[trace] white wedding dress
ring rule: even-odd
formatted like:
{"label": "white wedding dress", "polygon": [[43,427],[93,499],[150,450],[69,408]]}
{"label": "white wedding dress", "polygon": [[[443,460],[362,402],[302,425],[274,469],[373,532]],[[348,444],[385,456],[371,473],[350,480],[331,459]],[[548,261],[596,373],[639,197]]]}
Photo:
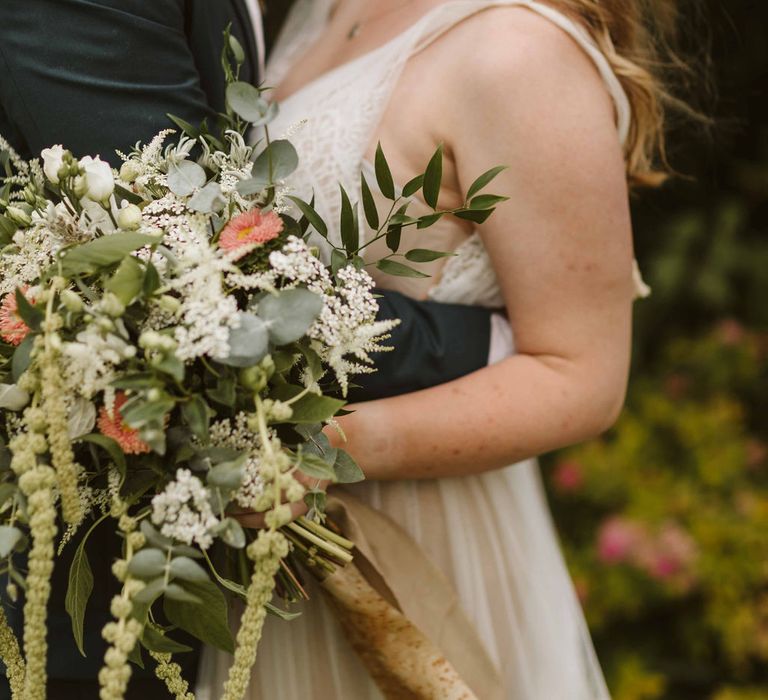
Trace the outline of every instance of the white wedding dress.
{"label": "white wedding dress", "polygon": [[[355,495],[400,524],[455,587],[459,600],[498,669],[509,700],[606,700],[609,696],[570,577],[561,554],[535,459],[495,471],[468,477],[432,480],[363,483],[354,488]],[[434,8],[406,31],[379,48],[322,75],[282,102],[279,119],[269,128],[273,137],[288,134],[300,153],[300,170],[291,181],[300,196],[309,197],[314,189],[317,208],[328,223],[339,220],[338,182],[354,193],[359,192],[359,170],[371,168],[365,158],[394,87],[409,58],[474,13],[494,6],[524,6],[551,20],[571,36],[593,60],[615,102],[617,127],[622,142],[626,139],[631,117],[628,100],[605,58],[580,26],[544,4],[523,0],[452,0]],[[303,615],[291,623],[268,618],[247,700],[379,700],[382,695],[342,634],[341,629],[320,595],[302,607]],[[453,244],[457,254],[435,273],[422,295],[435,300],[500,308],[504,304],[487,254],[477,233],[469,236],[455,223],[444,219],[429,235]],[[334,0],[297,0],[267,67],[267,85],[278,85],[292,65],[323,32]],[[198,700],[218,700],[231,660],[229,655],[206,649],[198,683]],[[496,318],[490,363],[513,353],[511,335]],[[386,286],[402,289],[395,277]]]}

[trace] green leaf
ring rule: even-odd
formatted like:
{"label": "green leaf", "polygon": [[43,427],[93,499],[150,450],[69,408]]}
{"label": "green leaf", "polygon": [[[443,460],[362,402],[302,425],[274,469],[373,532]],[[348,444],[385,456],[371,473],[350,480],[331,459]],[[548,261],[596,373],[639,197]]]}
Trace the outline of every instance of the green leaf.
{"label": "green leaf", "polygon": [[444,214],[442,212],[438,212],[433,214],[427,215],[420,217],[417,221],[417,229],[420,230],[430,227],[436,223],[442,218]]}
{"label": "green leaf", "polygon": [[291,196],[287,196],[299,209],[307,220],[321,236],[327,238],[328,233],[327,226],[315,209],[314,207],[297,197]]}
{"label": "green leaf", "polygon": [[292,613],[281,609],[267,602],[266,607],[268,613],[273,615],[284,621],[290,621],[295,619],[301,616],[301,613]]}
{"label": "green leaf", "polygon": [[147,262],[143,284],[143,292],[146,296],[150,296],[155,293],[161,284],[159,274],[156,267],[151,262]]}
{"label": "green leaf", "polygon": [[7,217],[0,215],[0,245],[6,245],[12,241],[12,238],[18,227],[10,221]]}
{"label": "green leaf", "polygon": [[363,472],[357,464],[347,452],[338,448],[334,465],[335,477],[335,481],[340,484],[351,483],[357,483],[364,480],[365,476]]}
{"label": "green leaf", "polygon": [[190,123],[181,118],[168,113],[166,115],[169,119],[180,128],[183,133],[192,138],[197,138],[200,134],[200,129],[194,126]]}
{"label": "green leaf", "polygon": [[65,276],[71,276],[93,272],[102,267],[107,267],[119,262],[127,255],[141,248],[159,242],[157,237],[134,232],[123,232],[105,236],[83,244],[69,248],[63,251],[60,257],[62,272]]}
{"label": "green leaf", "polygon": [[481,175],[474,181],[467,192],[466,198],[469,200],[491,182],[498,175],[502,172],[507,169],[507,166],[499,166],[492,168]]}
{"label": "green leaf", "polygon": [[378,186],[381,192],[387,199],[396,200],[394,181],[389,166],[385,157],[380,143],[379,142],[376,149],[374,166]]}
{"label": "green leaf", "polygon": [[424,180],[424,174],[415,177],[406,183],[402,190],[402,195],[405,197],[410,197],[414,195],[422,188]]}
{"label": "green leaf", "polygon": [[153,401],[137,400],[123,406],[120,410],[123,419],[130,427],[137,428],[141,428],[150,423],[156,421],[162,421],[166,415],[175,407],[175,399],[168,397]]}
{"label": "green leaf", "polygon": [[297,288],[279,292],[275,295],[270,294],[261,299],[258,305],[258,313],[268,329],[269,339],[276,345],[285,345],[296,341],[303,337],[322,311],[324,302],[321,296],[304,288]]}
{"label": "green leaf", "polygon": [[154,547],[161,549],[166,549],[171,548],[173,544],[173,540],[160,533],[147,519],[143,519],[140,524],[140,530],[145,537],[148,543]]}
{"label": "green leaf", "polygon": [[376,265],[379,270],[388,274],[395,276],[422,278],[430,277],[428,275],[406,265],[390,259],[383,259],[378,261]]}
{"label": "green leaf", "polygon": [[196,582],[208,581],[210,580],[206,571],[199,564],[189,557],[181,556],[172,559],[169,569],[171,576],[187,581]]}
{"label": "green leaf", "polygon": [[347,266],[348,262],[347,255],[343,251],[334,248],[331,253],[331,270],[333,275],[337,274],[339,270]]}
{"label": "green leaf", "polygon": [[142,631],[141,642],[144,647],[148,650],[157,653],[172,654],[192,651],[192,647],[180,643],[168,637],[152,624],[147,624]]}
{"label": "green leaf", "polygon": [[179,196],[188,196],[205,185],[207,179],[205,171],[201,166],[193,161],[187,160],[183,160],[176,163],[172,163],[169,169],[167,179],[169,189],[175,194]]}
{"label": "green leaf", "polygon": [[435,210],[437,207],[442,180],[443,145],[441,144],[437,149],[429,162],[424,175],[423,190],[424,201]]}
{"label": "green leaf", "polygon": [[11,369],[12,378],[15,384],[29,366],[31,361],[31,353],[35,337],[30,333],[15,350],[12,358]]}
{"label": "green leaf", "polygon": [[249,455],[243,454],[236,459],[218,464],[210,469],[207,475],[206,480],[209,486],[215,487],[227,490],[234,490],[240,487],[243,477],[244,466]]}
{"label": "green leaf", "polygon": [[202,641],[228,653],[234,653],[234,641],[229,627],[226,600],[220,589],[212,581],[198,583],[188,582],[185,587],[191,593],[201,600],[201,604],[195,604],[177,601],[166,598],[164,602],[164,610],[169,621]]}
{"label": "green leaf", "polygon": [[229,342],[230,352],[227,358],[219,359],[222,364],[235,367],[249,367],[255,365],[263,359],[268,353],[269,336],[268,325],[257,315],[247,312],[241,312],[238,314],[240,321],[239,327],[230,329],[229,334]]}
{"label": "green leaf", "polygon": [[498,204],[507,200],[509,198],[507,197],[489,194],[484,195],[479,195],[473,198],[469,203],[469,208],[472,210],[486,210],[494,208]]}
{"label": "green leaf", "polygon": [[232,518],[225,518],[215,529],[215,534],[219,537],[229,546],[238,549],[242,549],[247,544],[245,533],[242,527],[238,521]]}
{"label": "green leaf", "polygon": [[27,392],[22,390],[15,384],[4,384],[0,383],[0,410],[19,411],[29,403],[31,397]]}
{"label": "green leaf", "polygon": [[[403,227],[401,223],[395,224],[390,223],[387,230],[386,239],[387,247],[394,253],[398,251],[401,241],[401,236]],[[393,220],[397,221],[405,217],[410,203],[404,203],[397,211],[394,216],[390,218],[390,222]]]}
{"label": "green leaf", "polygon": [[138,372],[127,374],[111,382],[112,387],[120,389],[146,389],[154,387],[162,387],[163,383],[152,372]]}
{"label": "green leaf", "polygon": [[226,101],[229,107],[240,117],[245,121],[250,123],[258,121],[262,119],[268,107],[267,101],[261,97],[260,91],[252,84],[242,81],[237,81],[229,84],[226,89]]}
{"label": "green leaf", "polygon": [[69,572],[68,585],[65,601],[65,608],[71,619],[73,635],[81,655],[85,656],[83,643],[84,631],[84,621],[87,603],[93,590],[94,579],[85,548],[87,538],[83,538],[75,552]]}
{"label": "green leaf", "polygon": [[174,583],[170,583],[165,587],[164,594],[166,600],[172,600],[177,602],[188,603],[198,605],[202,604],[202,600],[197,596],[189,592],[182,586]]}
{"label": "green leaf", "polygon": [[115,465],[123,476],[126,474],[126,460],[125,455],[117,442],[113,439],[97,433],[91,433],[78,438],[77,442],[84,442],[96,445],[106,451],[115,464]]}
{"label": "green leaf", "polygon": [[215,182],[209,182],[192,196],[188,203],[188,207],[193,211],[204,213],[220,212],[226,204],[220,185]]}
{"label": "green leaf", "polygon": [[343,186],[340,186],[341,205],[340,226],[342,243],[349,255],[355,254],[359,246],[359,232],[354,211],[348,195]]}
{"label": "green leaf", "polygon": [[[258,156],[254,162],[252,173],[253,179],[264,181],[266,185],[270,185],[289,176],[297,169],[299,161],[298,155],[293,145],[285,139],[272,141]],[[264,188],[260,187],[258,191]]]}
{"label": "green leaf", "polygon": [[125,200],[132,204],[141,205],[144,201],[142,197],[128,189],[117,183],[115,185],[115,199],[119,202]]}
{"label": "green leaf", "polygon": [[230,34],[227,35],[229,49],[236,64],[240,65],[240,64],[244,63],[246,57],[244,49],[236,37]]}
{"label": "green leaf", "polygon": [[17,313],[29,328],[35,331],[39,330],[41,323],[45,316],[44,312],[33,305],[30,302],[20,288],[16,288],[15,293],[17,308]]}
{"label": "green leaf", "polygon": [[5,559],[14,549],[19,542],[23,539],[24,535],[18,528],[6,525],[2,525],[0,528],[0,559]]}
{"label": "green leaf", "polygon": [[493,209],[479,210],[465,210],[467,209],[455,212],[455,217],[471,221],[477,224],[482,224],[488,219],[493,212]]}
{"label": "green leaf", "polygon": [[157,577],[164,573],[167,563],[166,554],[160,550],[155,548],[146,548],[135,553],[129,562],[128,567],[128,571],[131,575],[144,580],[148,580]]}
{"label": "green leaf", "polygon": [[443,252],[426,249],[412,249],[405,254],[406,259],[415,263],[428,263],[441,258],[453,256],[455,254],[451,252]]}
{"label": "green leaf", "polygon": [[379,226],[379,216],[375,200],[365,177],[361,171],[361,184],[362,200],[365,217],[369,227],[374,230],[377,230]]}
{"label": "green leaf", "polygon": [[325,396],[319,396],[315,394],[308,394],[303,397],[291,405],[293,411],[291,419],[287,422],[301,424],[323,422],[334,416],[347,402]]}
{"label": "green leaf", "polygon": [[140,264],[135,257],[129,255],[124,258],[116,271],[106,283],[104,288],[115,295],[126,307],[136,298],[143,289],[145,272]]}
{"label": "green leaf", "polygon": [[233,407],[236,399],[236,384],[234,378],[225,376],[218,379],[216,387],[205,391],[210,399],[224,406]]}
{"label": "green leaf", "polygon": [[211,411],[206,402],[198,395],[193,395],[191,399],[182,403],[181,408],[182,418],[195,436],[204,442],[207,442],[209,433],[209,423],[211,415]]}
{"label": "green leaf", "polygon": [[325,459],[315,454],[308,452],[301,452],[297,465],[300,471],[309,476],[318,479],[335,480],[335,473],[333,465],[328,463]]}
{"label": "green leaf", "polygon": [[146,616],[147,611],[152,604],[164,591],[166,584],[164,575],[151,581],[142,589],[132,596],[132,601],[134,605],[132,612],[133,616],[142,621]]}

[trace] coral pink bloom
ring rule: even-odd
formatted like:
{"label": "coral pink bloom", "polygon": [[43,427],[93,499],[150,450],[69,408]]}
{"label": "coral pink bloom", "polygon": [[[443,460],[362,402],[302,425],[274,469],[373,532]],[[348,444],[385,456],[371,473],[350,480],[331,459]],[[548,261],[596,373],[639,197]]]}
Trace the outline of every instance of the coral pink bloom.
{"label": "coral pink bloom", "polygon": [[[0,337],[7,342],[15,346],[19,345],[24,339],[30,331],[30,329],[18,314],[18,309],[15,290],[6,294],[3,298],[0,308]],[[31,303],[34,303],[34,299],[26,295],[28,287],[24,286],[21,290]]]}
{"label": "coral pink bloom", "polygon": [[673,523],[668,523],[663,528],[647,556],[643,557],[642,566],[651,577],[660,580],[666,580],[689,571],[697,558],[698,551],[696,543],[687,531]]}
{"label": "coral pink bloom", "polygon": [[584,479],[582,466],[578,462],[569,460],[559,462],[553,474],[552,479],[554,485],[557,491],[564,493],[577,491],[583,485]]}
{"label": "coral pink bloom", "polygon": [[277,214],[272,211],[263,211],[257,207],[249,211],[244,212],[233,218],[222,231],[219,240],[219,246],[223,249],[229,251],[239,251],[235,258],[241,257],[251,250],[255,245],[260,245],[277,237],[282,231],[284,227],[283,222]]}
{"label": "coral pink bloom", "polygon": [[624,562],[632,558],[644,538],[644,532],[640,525],[622,517],[612,517],[605,521],[600,528],[597,543],[598,557],[603,563],[612,564]]}
{"label": "coral pink bloom", "polygon": [[116,441],[125,454],[140,454],[150,452],[150,446],[140,439],[138,430],[130,427],[123,421],[120,410],[127,400],[126,395],[122,392],[117,392],[111,412],[105,405],[101,407],[98,420],[98,428],[102,434]]}

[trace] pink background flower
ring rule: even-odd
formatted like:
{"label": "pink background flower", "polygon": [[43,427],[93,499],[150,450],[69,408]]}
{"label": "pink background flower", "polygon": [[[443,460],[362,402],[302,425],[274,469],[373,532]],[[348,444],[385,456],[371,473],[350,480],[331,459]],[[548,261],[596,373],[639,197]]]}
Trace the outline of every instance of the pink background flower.
{"label": "pink background flower", "polygon": [[111,412],[105,405],[101,407],[98,420],[98,428],[102,434],[116,441],[125,454],[140,454],[150,452],[150,446],[140,439],[138,430],[130,427],[123,421],[120,410],[127,400],[126,395],[122,392],[117,392]]}
{"label": "pink background flower", "polygon": [[[16,346],[20,344],[31,330],[18,314],[18,309],[15,290],[6,294],[3,298],[0,308],[0,336],[7,342]],[[27,295],[28,286],[22,287],[22,292],[31,302],[35,301]]]}

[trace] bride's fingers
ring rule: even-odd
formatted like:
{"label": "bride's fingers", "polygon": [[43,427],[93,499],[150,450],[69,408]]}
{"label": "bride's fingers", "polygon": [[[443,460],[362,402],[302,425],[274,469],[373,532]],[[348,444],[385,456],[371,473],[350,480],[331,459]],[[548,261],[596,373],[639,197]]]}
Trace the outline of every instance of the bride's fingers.
{"label": "bride's fingers", "polygon": [[[244,527],[252,529],[261,529],[266,527],[263,513],[258,513],[251,511],[241,511],[230,514]],[[303,502],[288,504],[291,511],[291,521],[307,513],[308,507]]]}

